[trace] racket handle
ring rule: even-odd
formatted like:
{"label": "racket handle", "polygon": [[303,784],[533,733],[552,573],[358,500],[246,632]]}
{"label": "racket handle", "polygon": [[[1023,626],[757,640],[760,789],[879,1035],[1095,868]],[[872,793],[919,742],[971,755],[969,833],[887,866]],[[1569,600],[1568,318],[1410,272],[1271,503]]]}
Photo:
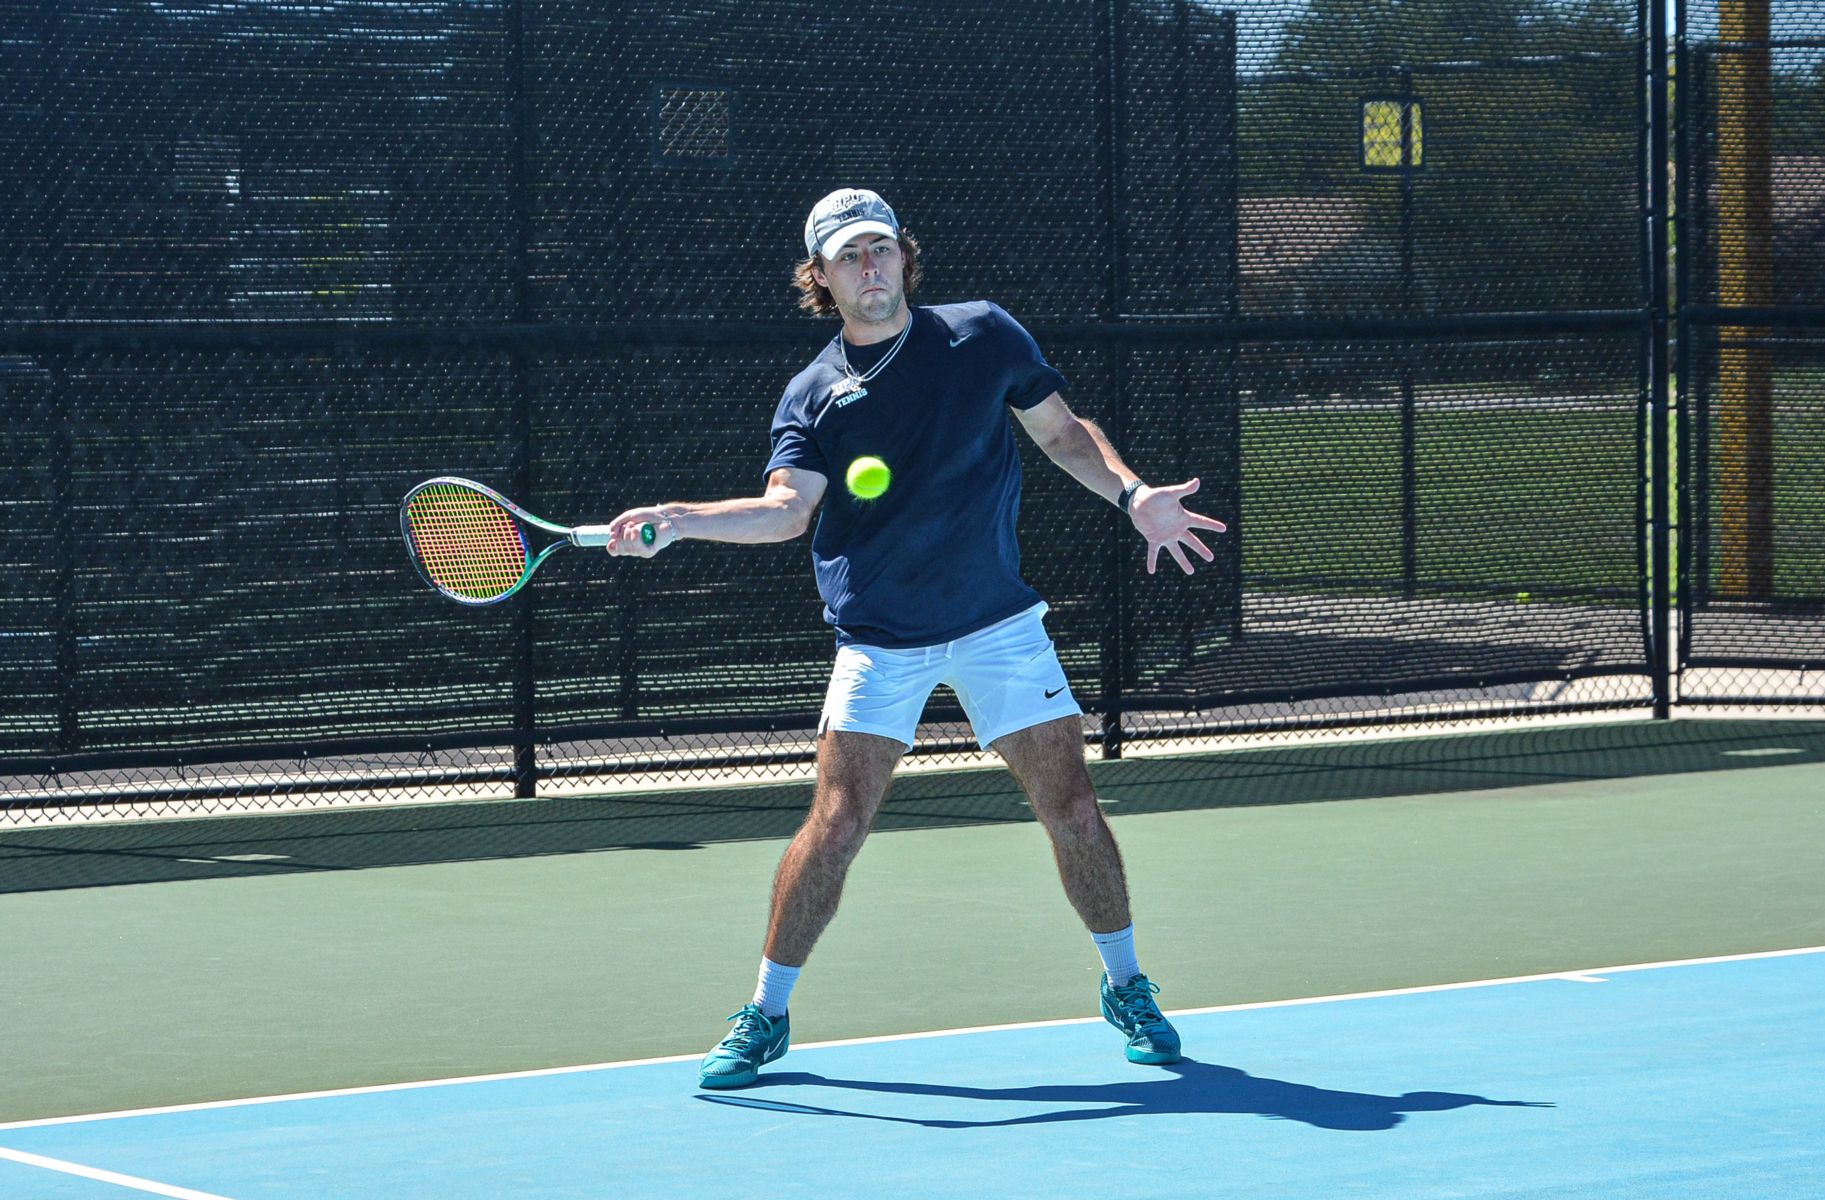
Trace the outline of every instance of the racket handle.
{"label": "racket handle", "polygon": [[[606,546],[613,541],[613,527],[609,525],[584,525],[573,528],[569,534],[569,539],[573,545],[588,547]],[[651,523],[644,523],[639,531],[643,544],[651,546],[656,540],[656,527]]]}

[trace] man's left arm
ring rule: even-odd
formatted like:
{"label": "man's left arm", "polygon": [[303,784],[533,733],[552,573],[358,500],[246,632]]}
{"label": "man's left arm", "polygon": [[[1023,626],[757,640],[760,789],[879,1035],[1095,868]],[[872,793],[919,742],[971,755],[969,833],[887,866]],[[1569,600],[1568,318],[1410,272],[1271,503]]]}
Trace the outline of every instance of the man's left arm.
{"label": "man's left arm", "polygon": [[1187,575],[1194,569],[1183,548],[1188,545],[1207,562],[1215,556],[1193,530],[1227,531],[1225,522],[1184,509],[1183,498],[1196,492],[1201,482],[1196,478],[1177,485],[1151,487],[1141,482],[1095,423],[1072,412],[1056,391],[1034,407],[1014,410],[1027,432],[1054,463],[1101,498],[1120,506],[1127,493],[1126,509],[1133,525],[1148,541],[1147,572],[1154,573],[1160,550],[1166,548]]}

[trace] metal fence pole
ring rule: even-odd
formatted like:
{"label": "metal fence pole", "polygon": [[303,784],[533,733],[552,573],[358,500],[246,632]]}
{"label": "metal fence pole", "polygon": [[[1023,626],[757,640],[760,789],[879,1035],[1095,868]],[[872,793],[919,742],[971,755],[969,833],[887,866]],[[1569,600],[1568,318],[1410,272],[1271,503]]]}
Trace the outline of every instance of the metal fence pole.
{"label": "metal fence pole", "polygon": [[1232,327],[1223,341],[1220,400],[1227,444],[1234,468],[1224,473],[1223,503],[1219,518],[1228,522],[1231,530],[1222,537],[1219,559],[1232,584],[1226,623],[1230,638],[1241,639],[1243,628],[1241,481],[1242,432],[1240,412],[1239,361],[1240,338],[1232,326],[1241,319],[1240,222],[1240,142],[1238,88],[1238,23],[1235,11],[1222,13],[1222,90],[1226,133],[1218,179],[1218,191],[1227,224],[1223,258],[1223,314]]}
{"label": "metal fence pole", "polygon": [[[69,351],[59,348],[45,351],[49,389],[50,476],[52,515],[60,552],[55,555],[53,632],[56,675],[56,753],[69,755],[80,749],[78,686],[80,662],[75,594],[77,548],[82,544],[75,529],[73,488],[75,420],[67,376]],[[42,0],[40,7],[48,109],[43,123],[41,177],[45,191],[39,202],[44,249],[46,314],[53,323],[68,320],[70,273],[63,239],[68,169],[56,164],[56,155],[74,151],[69,125],[73,116],[60,0]]]}
{"label": "metal fence pole", "polygon": [[[1200,189],[1190,176],[1188,146],[1191,87],[1189,65],[1192,49],[1191,0],[1175,0],[1173,63],[1173,89],[1176,101],[1173,105],[1173,186],[1176,191],[1172,227],[1175,246],[1190,247],[1190,205]],[[1173,480],[1187,479],[1197,467],[1188,451],[1191,395],[1189,359],[1202,348],[1185,342],[1172,348],[1173,412]],[[1196,624],[1198,615],[1192,605],[1181,604],[1177,613],[1176,644],[1187,659],[1196,655]],[[1181,297],[1172,307],[1183,313],[1192,307]],[[1201,296],[1194,308],[1206,308]]]}
{"label": "metal fence pole", "polygon": [[1642,0],[1648,11],[1649,45],[1647,104],[1650,145],[1643,167],[1648,176],[1647,256],[1651,275],[1650,309],[1651,449],[1652,508],[1651,675],[1654,715],[1661,720],[1670,717],[1673,659],[1671,653],[1671,496],[1675,483],[1670,434],[1671,430],[1668,330],[1669,291],[1668,158],[1668,33],[1666,4],[1660,0]]}
{"label": "metal fence pole", "polygon": [[1711,587],[1710,492],[1711,398],[1717,327],[1692,320],[1687,310],[1708,304],[1715,292],[1711,236],[1709,115],[1710,54],[1702,47],[1686,55],[1678,91],[1690,123],[1688,177],[1684,192],[1690,211],[1682,207],[1679,252],[1681,264],[1681,370],[1679,384],[1690,429],[1681,433],[1691,450],[1685,475],[1688,485],[1682,492],[1689,560],[1681,565],[1686,584],[1681,591],[1681,606],[1687,614],[1709,604]]}
{"label": "metal fence pole", "polygon": [[1694,255],[1701,253],[1692,207],[1697,201],[1693,186],[1696,122],[1692,120],[1694,90],[1701,82],[1686,40],[1686,0],[1679,0],[1674,38],[1674,71],[1670,82],[1674,95],[1673,129],[1675,162],[1670,252],[1674,259],[1673,304],[1676,362],[1671,402],[1675,424],[1675,471],[1669,476],[1669,486],[1676,490],[1677,536],[1673,543],[1678,559],[1678,571],[1674,577],[1676,634],[1670,671],[1676,679],[1690,650],[1690,615],[1696,600],[1693,523],[1693,433],[1689,397],[1694,389],[1692,339],[1694,328],[1687,315],[1694,302]]}
{"label": "metal fence pole", "polygon": [[[1125,0],[1104,0],[1098,40],[1103,69],[1099,71],[1098,132],[1102,143],[1104,176],[1102,226],[1107,249],[1105,283],[1099,317],[1105,328],[1121,321],[1127,281],[1122,196],[1126,162],[1122,108],[1128,94],[1124,66]],[[1101,650],[1102,755],[1107,760],[1121,757],[1124,689],[1127,677],[1128,623],[1132,620],[1125,518],[1118,512],[1106,526],[1111,535],[1107,560],[1110,592]],[[1121,344],[1105,336],[1101,343],[1109,396],[1108,433],[1116,447],[1125,445],[1125,351]]]}
{"label": "metal fence pole", "polygon": [[[514,322],[523,325],[530,322],[528,243],[530,239],[531,201],[527,163],[528,142],[531,132],[525,81],[524,8],[520,0],[510,0],[505,11],[511,114],[512,199],[515,227],[508,255]],[[517,597],[513,703],[515,796],[528,799],[536,794],[538,772],[536,735],[536,589],[526,589]],[[533,443],[528,350],[516,342],[510,351],[512,396],[511,425],[515,451],[515,489],[524,504],[533,502]]]}
{"label": "metal fence pole", "polygon": [[[1416,420],[1412,336],[1402,339],[1401,366],[1401,452],[1402,592],[1409,600],[1417,593],[1417,499]],[[1398,173],[1400,204],[1399,213],[1400,301],[1402,316],[1410,319],[1416,315],[1413,214],[1413,84],[1411,67],[1400,67],[1401,93],[1401,163]]]}

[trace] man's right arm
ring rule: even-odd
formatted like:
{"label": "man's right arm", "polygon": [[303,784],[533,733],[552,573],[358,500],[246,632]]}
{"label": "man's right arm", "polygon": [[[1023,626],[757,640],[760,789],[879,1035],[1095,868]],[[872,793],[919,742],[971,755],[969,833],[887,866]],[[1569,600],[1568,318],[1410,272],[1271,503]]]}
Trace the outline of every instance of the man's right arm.
{"label": "man's right arm", "polygon": [[[607,548],[611,554],[650,557],[680,538],[753,544],[789,541],[805,533],[828,485],[824,475],[801,468],[778,468],[770,474],[763,495],[708,502],[674,502],[628,510],[610,521],[616,535]],[[656,536],[651,546],[640,541],[639,528],[647,522],[655,526]]]}

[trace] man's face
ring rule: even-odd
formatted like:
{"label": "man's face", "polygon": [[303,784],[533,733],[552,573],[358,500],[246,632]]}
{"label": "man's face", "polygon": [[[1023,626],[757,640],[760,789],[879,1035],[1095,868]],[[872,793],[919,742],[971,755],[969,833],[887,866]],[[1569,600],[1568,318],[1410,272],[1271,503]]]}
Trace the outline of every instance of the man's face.
{"label": "man's face", "polygon": [[814,278],[830,291],[838,307],[846,318],[868,323],[886,322],[896,316],[904,299],[904,258],[897,240],[878,233],[869,233],[853,238],[837,250],[834,256],[813,269]]}

